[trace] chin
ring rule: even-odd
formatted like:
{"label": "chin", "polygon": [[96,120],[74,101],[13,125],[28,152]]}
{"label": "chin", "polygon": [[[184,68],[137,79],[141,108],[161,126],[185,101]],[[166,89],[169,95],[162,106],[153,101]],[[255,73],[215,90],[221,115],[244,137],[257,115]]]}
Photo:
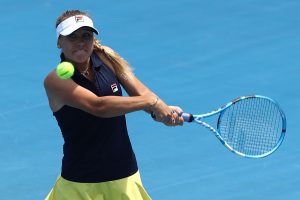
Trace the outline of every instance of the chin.
{"label": "chin", "polygon": [[76,53],[72,56],[74,57],[74,61],[79,62],[77,63],[82,63],[88,60],[90,56],[89,54],[85,53]]}

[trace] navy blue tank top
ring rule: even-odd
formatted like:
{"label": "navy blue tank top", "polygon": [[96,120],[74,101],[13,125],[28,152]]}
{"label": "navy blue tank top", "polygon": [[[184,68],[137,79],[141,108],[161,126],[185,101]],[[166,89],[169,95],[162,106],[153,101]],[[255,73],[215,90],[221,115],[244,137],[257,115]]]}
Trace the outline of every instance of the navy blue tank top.
{"label": "navy blue tank top", "polygon": [[[109,118],[104,118],[98,117],[76,108],[65,105],[59,110],[53,113],[56,118],[64,139],[62,166],[61,176],[66,179],[72,181],[89,183],[115,180],[127,177],[135,173],[138,169],[136,159],[130,141],[127,130],[125,115],[121,116]],[[74,76],[72,78],[77,84],[91,91],[98,96],[122,96],[120,84],[111,69],[105,65],[94,52],[91,57],[95,74],[95,81],[92,82],[81,75],[79,71],[75,70]]]}

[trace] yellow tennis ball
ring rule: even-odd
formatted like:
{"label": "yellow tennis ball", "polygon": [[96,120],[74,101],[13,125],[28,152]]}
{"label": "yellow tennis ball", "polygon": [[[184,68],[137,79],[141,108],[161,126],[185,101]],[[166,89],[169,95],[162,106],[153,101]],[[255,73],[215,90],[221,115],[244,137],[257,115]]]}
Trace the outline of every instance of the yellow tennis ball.
{"label": "yellow tennis ball", "polygon": [[72,63],[68,62],[61,62],[56,68],[56,72],[57,76],[61,79],[68,79],[72,77],[74,73],[74,67]]}

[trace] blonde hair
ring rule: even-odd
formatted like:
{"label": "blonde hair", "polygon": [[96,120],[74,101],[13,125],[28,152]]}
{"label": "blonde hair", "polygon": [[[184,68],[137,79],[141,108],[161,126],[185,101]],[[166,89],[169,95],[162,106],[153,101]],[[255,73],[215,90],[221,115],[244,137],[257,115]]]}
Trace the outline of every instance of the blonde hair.
{"label": "blonde hair", "polygon": [[[128,62],[124,59],[117,53],[109,47],[105,46],[103,46],[99,40],[95,37],[94,38],[94,51],[99,57],[103,56],[107,62],[109,62],[112,66],[117,75],[118,74],[127,77],[132,71],[132,69]],[[56,27],[63,21],[68,18],[75,15],[83,15],[87,16],[91,18],[87,12],[85,12],[78,10],[66,10],[62,15],[57,18],[56,23]],[[61,55],[61,59],[64,60],[64,56],[62,52]]]}

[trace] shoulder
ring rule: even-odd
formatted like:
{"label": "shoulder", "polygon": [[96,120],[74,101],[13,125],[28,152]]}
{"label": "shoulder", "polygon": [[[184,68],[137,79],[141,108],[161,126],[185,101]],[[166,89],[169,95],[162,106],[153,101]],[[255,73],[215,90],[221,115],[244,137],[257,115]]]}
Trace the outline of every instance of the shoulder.
{"label": "shoulder", "polygon": [[70,104],[78,98],[75,94],[79,87],[78,86],[72,79],[66,79],[64,80],[59,78],[56,74],[55,70],[53,70],[45,77],[44,82],[44,86],[46,93],[48,97],[49,103],[52,110],[52,111],[56,111],[60,109],[63,105]]}
{"label": "shoulder", "polygon": [[55,90],[56,85],[55,85],[57,78],[55,71],[56,70],[53,70],[45,77],[44,82],[44,87],[48,98],[50,109],[54,112],[60,109],[63,105],[58,99],[53,91]]}
{"label": "shoulder", "polygon": [[44,86],[46,90],[47,88],[51,87],[52,83],[55,81],[56,77],[56,75],[55,70],[52,70],[44,79]]}
{"label": "shoulder", "polygon": [[53,89],[58,89],[55,87],[61,87],[61,86],[69,83],[71,79],[67,80],[66,78],[66,80],[60,79],[57,75],[55,70],[52,70],[44,79],[44,86],[46,90]]}
{"label": "shoulder", "polygon": [[65,90],[67,91],[71,89],[73,89],[78,86],[78,84],[74,82],[72,78],[66,79],[60,79],[57,75],[55,71],[56,70],[52,70],[44,79],[44,86],[47,91],[55,91],[55,93],[59,92],[60,91],[64,92]]}

